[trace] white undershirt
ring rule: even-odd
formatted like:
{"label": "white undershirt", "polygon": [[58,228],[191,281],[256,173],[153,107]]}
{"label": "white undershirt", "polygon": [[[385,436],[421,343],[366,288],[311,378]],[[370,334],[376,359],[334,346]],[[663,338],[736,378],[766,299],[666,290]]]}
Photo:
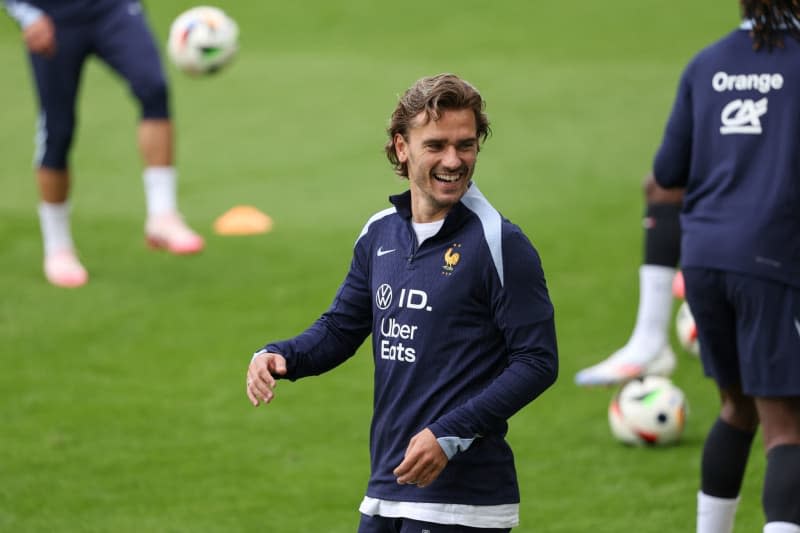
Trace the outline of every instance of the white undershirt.
{"label": "white undershirt", "polygon": [[424,223],[412,222],[412,226],[416,234],[418,246],[419,246],[427,239],[439,232],[445,220],[443,219],[437,221]]}
{"label": "white undershirt", "polygon": [[379,516],[391,518],[407,518],[425,522],[451,525],[455,524],[480,528],[511,528],[519,525],[519,504],[482,505],[472,505],[437,503],[409,502],[403,502],[377,499],[365,496],[359,508],[360,512],[369,516]]}

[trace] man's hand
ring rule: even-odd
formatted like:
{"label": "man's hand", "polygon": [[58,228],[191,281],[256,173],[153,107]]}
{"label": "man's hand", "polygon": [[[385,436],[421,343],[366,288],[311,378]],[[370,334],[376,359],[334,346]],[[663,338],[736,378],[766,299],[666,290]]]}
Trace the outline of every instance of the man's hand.
{"label": "man's hand", "polygon": [[23,30],[23,37],[26,45],[32,53],[50,57],[54,55],[56,50],[55,28],[51,18],[43,14]]}
{"label": "man's hand", "polygon": [[246,384],[246,391],[251,403],[256,407],[262,402],[266,404],[270,403],[274,397],[274,392],[277,382],[273,376],[277,375],[281,376],[286,374],[286,360],[282,355],[274,353],[266,352],[259,355],[252,360],[247,371]]}
{"label": "man's hand", "polygon": [[407,448],[404,459],[399,466],[392,471],[397,478],[397,484],[415,484],[420,488],[428,486],[437,478],[448,462],[448,458],[442,449],[433,433],[426,427],[411,439]]}

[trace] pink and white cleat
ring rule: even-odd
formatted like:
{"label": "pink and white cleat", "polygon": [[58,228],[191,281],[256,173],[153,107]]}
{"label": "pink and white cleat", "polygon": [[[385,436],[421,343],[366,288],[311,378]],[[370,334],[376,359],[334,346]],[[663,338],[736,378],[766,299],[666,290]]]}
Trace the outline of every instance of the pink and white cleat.
{"label": "pink and white cleat", "polygon": [[673,372],[676,366],[676,356],[669,345],[665,345],[644,358],[626,346],[614,353],[609,357],[596,365],[586,368],[576,374],[575,381],[577,385],[586,387],[601,386],[609,386],[624,383],[633,379],[650,375],[654,375],[667,377]]}
{"label": "pink and white cleat", "polygon": [[75,288],[85,285],[88,281],[88,273],[79,260],[73,250],[68,249],[52,253],[46,255],[44,261],[44,270],[46,278],[53,285],[66,288]]}
{"label": "pink and white cleat", "polygon": [[151,248],[164,250],[177,255],[185,255],[199,253],[204,249],[204,239],[188,227],[181,216],[177,213],[169,213],[148,218],[145,227],[146,241]]}

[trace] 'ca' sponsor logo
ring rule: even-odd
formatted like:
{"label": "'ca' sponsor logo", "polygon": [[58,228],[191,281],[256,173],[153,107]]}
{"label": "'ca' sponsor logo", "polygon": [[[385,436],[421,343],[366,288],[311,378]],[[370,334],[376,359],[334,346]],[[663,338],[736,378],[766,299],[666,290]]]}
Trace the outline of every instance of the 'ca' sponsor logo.
{"label": "'ca' sponsor logo", "polygon": [[720,133],[724,135],[731,134],[762,134],[762,128],[760,119],[767,111],[767,98],[765,97],[757,101],[749,99],[737,99],[730,102],[723,109],[721,115],[722,126],[720,128]]}
{"label": "'ca' sponsor logo", "polygon": [[391,305],[392,301],[392,289],[390,285],[386,284],[381,284],[378,288],[376,292],[376,303],[378,308],[382,310],[387,309]]}

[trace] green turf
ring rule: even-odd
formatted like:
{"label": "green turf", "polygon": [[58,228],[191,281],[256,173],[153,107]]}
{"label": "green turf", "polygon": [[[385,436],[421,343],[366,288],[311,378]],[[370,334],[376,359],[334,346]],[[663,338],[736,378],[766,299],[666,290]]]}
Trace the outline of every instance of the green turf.
{"label": "green turf", "polygon": [[[682,353],[675,380],[687,393],[692,409],[683,444],[668,449],[631,449],[611,440],[605,414],[611,390],[584,391],[571,384],[574,373],[621,345],[632,327],[637,297],[637,269],[641,256],[641,179],[648,170],[682,67],[695,51],[737,24],[734,0],[615,0],[608,2],[477,1],[384,3],[365,0],[272,3],[237,0],[223,4],[242,26],[242,52],[230,70],[210,79],[191,79],[170,69],[177,125],[182,208],[190,221],[208,237],[208,250],[199,257],[175,258],[146,250],[142,240],[143,208],[139,161],[133,144],[136,110],[123,85],[96,61],[88,64],[80,104],[80,127],[75,147],[74,234],[93,280],[76,292],[49,287],[42,278],[35,188],[30,169],[35,111],[27,67],[13,23],[0,17],[0,94],[4,107],[0,138],[0,531],[129,532],[201,532],[205,531],[354,532],[367,475],[367,434],[371,405],[371,360],[367,349],[327,376],[280,386],[273,406],[251,409],[242,390],[249,354],[265,341],[297,333],[326,308],[348,265],[351,247],[367,216],[385,207],[385,196],[405,188],[383,157],[384,129],[398,94],[419,76],[454,70],[482,88],[495,131],[482,152],[475,180],[494,205],[529,234],[541,253],[557,315],[562,370],[557,385],[512,420],[509,437],[516,452],[522,495],[520,532],[692,531],[700,449],[719,402],[695,359]],[[276,219],[273,233],[248,239],[212,236],[212,220],[234,204],[255,204]],[[764,463],[760,441],[755,447],[738,516],[737,533],[761,530],[760,485]],[[154,29],[163,42],[171,18],[190,2],[149,2]]]}

